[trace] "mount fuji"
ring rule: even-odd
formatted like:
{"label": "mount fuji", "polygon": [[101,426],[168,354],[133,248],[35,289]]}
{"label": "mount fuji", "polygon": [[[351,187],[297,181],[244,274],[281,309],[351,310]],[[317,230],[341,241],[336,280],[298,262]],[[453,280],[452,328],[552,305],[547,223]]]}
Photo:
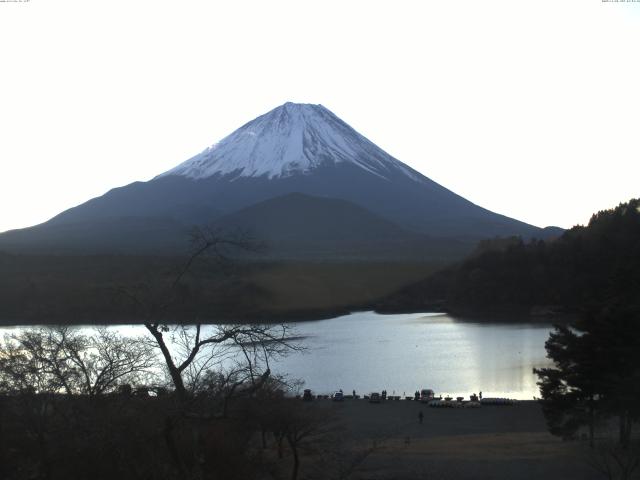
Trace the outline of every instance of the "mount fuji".
{"label": "mount fuji", "polygon": [[214,176],[230,176],[231,180],[244,177],[280,179],[297,175],[308,175],[322,166],[349,165],[358,167],[368,173],[387,180],[390,174],[400,173],[420,183],[421,176],[379,148],[321,105],[287,103],[244,125],[218,143],[208,147],[205,151],[159,176],[178,175],[193,179],[205,179]]}
{"label": "mount fuji", "polygon": [[[387,252],[391,254],[436,256],[458,244],[466,252],[480,239],[498,236],[546,237],[558,232],[539,228],[482,208],[454,193],[389,155],[321,105],[286,103],[244,125],[214,145],[148,182],[137,182],[118,188],[61,213],[45,223],[26,229],[10,231],[0,235],[0,249],[11,251],[110,253],[173,253],[184,251],[186,232],[195,224],[214,224],[255,229],[284,257],[291,251],[304,252],[303,256],[325,256],[335,247],[338,253],[348,243],[348,251]],[[272,217],[273,222],[257,221]],[[288,221],[275,221],[285,215]]]}

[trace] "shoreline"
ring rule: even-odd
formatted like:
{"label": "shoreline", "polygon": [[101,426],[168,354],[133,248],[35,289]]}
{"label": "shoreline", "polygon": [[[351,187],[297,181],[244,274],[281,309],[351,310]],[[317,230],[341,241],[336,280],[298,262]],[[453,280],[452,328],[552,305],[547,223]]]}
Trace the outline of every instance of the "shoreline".
{"label": "shoreline", "polygon": [[[240,317],[226,316],[216,319],[207,319],[200,322],[174,320],[165,323],[172,325],[259,324],[271,324],[309,322],[325,320],[357,313],[368,312],[380,315],[390,315],[440,313],[448,315],[461,322],[520,324],[571,324],[577,319],[577,313],[562,313],[543,315],[526,314],[518,310],[501,311],[455,310],[439,308],[431,310],[427,309],[379,309],[372,306],[357,306],[352,308],[347,308],[300,310],[273,313],[265,312]],[[0,320],[0,328],[20,327],[59,326],[103,326],[144,325],[144,319],[136,317],[122,318],[102,318],[93,320],[83,319],[76,319],[64,321],[56,317],[48,321],[41,318],[29,318],[10,320]]]}

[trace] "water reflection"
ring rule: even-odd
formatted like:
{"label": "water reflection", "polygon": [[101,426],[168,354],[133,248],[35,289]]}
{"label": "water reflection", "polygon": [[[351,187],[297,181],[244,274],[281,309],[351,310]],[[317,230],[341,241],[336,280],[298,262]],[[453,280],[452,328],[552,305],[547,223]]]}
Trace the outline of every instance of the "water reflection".
{"label": "water reflection", "polygon": [[444,394],[465,395],[480,391],[486,396],[508,396],[516,398],[531,398],[538,393],[532,368],[550,364],[545,357],[544,344],[551,329],[551,325],[543,325],[469,322],[443,314],[378,315],[371,312],[362,312],[328,320],[299,323],[295,327],[299,334],[307,336],[304,343],[308,350],[303,356],[298,354],[282,360],[275,369],[294,377],[304,378],[308,387],[320,392],[330,392],[339,388],[361,392],[384,389],[399,395],[412,393],[417,389],[428,387]]}
{"label": "water reflection", "polygon": [[[304,353],[297,352],[272,365],[274,372],[305,380],[306,387],[320,393],[330,393],[338,389],[350,392],[354,389],[360,393],[385,389],[391,394],[410,395],[417,389],[432,388],[438,393],[465,396],[482,391],[485,396],[507,396],[526,400],[538,395],[532,368],[550,365],[545,356],[544,345],[552,325],[530,324],[516,324],[469,321],[444,314],[432,313],[381,315],[370,312],[358,312],[352,314],[325,320],[293,323],[295,335],[303,336],[301,343],[307,348]],[[120,325],[111,327],[126,336],[148,335],[141,325]],[[11,332],[20,327],[11,327],[0,331]]]}

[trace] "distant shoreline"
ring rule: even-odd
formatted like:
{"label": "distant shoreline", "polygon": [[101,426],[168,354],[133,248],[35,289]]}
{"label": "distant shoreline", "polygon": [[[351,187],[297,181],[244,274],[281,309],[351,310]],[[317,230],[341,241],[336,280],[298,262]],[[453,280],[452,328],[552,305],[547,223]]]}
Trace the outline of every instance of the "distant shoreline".
{"label": "distant shoreline", "polygon": [[[176,319],[163,322],[169,324],[182,325],[247,324],[271,324],[320,321],[360,312],[371,312],[381,315],[416,314],[437,312],[449,315],[461,321],[466,321],[483,323],[544,324],[569,324],[576,320],[576,314],[564,313],[553,315],[528,315],[519,310],[491,312],[473,311],[447,311],[441,308],[427,309],[378,309],[364,306],[359,308],[339,308],[327,310],[317,310],[270,313],[266,312],[251,316],[235,318],[231,316],[220,318],[205,319],[199,322]],[[105,318],[89,319],[75,319],[64,322],[57,318],[46,321],[39,319],[0,320],[0,328],[39,326],[98,326],[121,325],[144,325],[144,320],[137,318],[124,318],[120,317],[112,319]]]}

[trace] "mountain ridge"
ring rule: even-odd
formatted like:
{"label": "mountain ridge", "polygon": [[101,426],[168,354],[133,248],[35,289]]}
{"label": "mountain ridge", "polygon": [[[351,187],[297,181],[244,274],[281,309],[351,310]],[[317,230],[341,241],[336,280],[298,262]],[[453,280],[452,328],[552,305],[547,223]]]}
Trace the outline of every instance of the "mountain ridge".
{"label": "mountain ridge", "polygon": [[119,251],[171,250],[180,244],[179,237],[193,225],[209,224],[257,203],[296,192],[316,197],[333,198],[351,203],[406,230],[425,236],[464,242],[471,245],[482,239],[498,236],[515,236],[545,238],[556,233],[495,213],[476,205],[425,176],[386,153],[323,106],[287,103],[247,123],[212,147],[147,182],[137,182],[113,189],[103,195],[60,213],[45,223],[29,228],[0,234],[0,249],[71,251],[79,245],[90,252],[93,244],[100,245],[100,252],[109,247],[107,239],[112,238]]}

